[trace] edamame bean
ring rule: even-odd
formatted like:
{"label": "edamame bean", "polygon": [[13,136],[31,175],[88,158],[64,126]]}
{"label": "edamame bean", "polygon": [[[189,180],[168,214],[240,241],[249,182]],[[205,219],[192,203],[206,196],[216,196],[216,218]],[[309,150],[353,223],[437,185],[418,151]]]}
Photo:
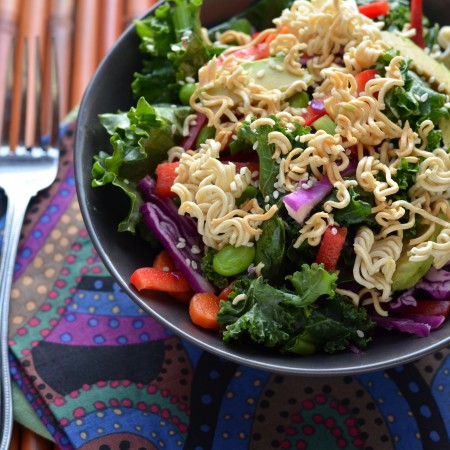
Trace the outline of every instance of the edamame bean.
{"label": "edamame bean", "polygon": [[236,204],[239,206],[244,203],[248,200],[256,197],[258,191],[254,186],[250,185],[246,187],[242,193],[242,195],[236,200]]}
{"label": "edamame bean", "polygon": [[231,276],[236,275],[247,269],[254,259],[255,255],[255,247],[242,246],[236,247],[232,245],[228,245],[220,250],[214,255],[213,262],[213,267],[216,272],[224,276]]}
{"label": "edamame bean", "polygon": [[305,108],[308,106],[309,102],[309,96],[306,91],[302,91],[295,94],[290,98],[288,100],[290,106],[296,108]]}
{"label": "edamame bean", "polygon": [[196,88],[194,83],[185,83],[181,88],[179,92],[179,96],[180,100],[183,105],[189,105],[190,99]]}

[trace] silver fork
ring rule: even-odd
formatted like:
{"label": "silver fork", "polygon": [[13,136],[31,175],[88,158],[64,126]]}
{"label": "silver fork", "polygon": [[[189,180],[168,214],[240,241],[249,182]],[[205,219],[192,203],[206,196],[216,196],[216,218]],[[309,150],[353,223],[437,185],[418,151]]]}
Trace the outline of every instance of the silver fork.
{"label": "silver fork", "polygon": [[[59,132],[58,93],[56,63],[52,47],[51,78],[53,84],[49,88],[50,106],[49,123],[49,144],[44,144],[42,140],[42,81],[38,50],[39,46],[37,41],[24,41],[22,75],[15,78],[16,82],[21,82],[21,91],[22,115],[26,118],[19,134],[18,145],[15,149],[11,148],[9,133],[11,127],[8,118],[12,116],[12,98],[14,79],[13,67],[14,49],[12,44],[10,51],[10,63],[4,104],[0,105],[4,123],[0,125],[0,186],[7,198],[7,206],[0,266],[0,367],[1,371],[0,386],[1,393],[0,402],[0,429],[1,435],[0,450],[8,450],[10,441],[13,421],[11,383],[8,356],[8,329],[9,307],[15,260],[22,226],[26,211],[30,201],[38,192],[50,186],[57,176],[59,158],[58,141]],[[30,128],[35,131],[31,136],[32,142],[27,142]]]}

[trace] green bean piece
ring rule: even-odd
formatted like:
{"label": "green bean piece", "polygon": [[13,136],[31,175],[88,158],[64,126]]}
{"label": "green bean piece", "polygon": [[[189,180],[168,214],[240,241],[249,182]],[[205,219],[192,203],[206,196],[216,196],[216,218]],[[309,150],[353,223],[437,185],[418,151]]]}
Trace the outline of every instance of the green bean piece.
{"label": "green bean piece", "polygon": [[242,246],[236,247],[232,245],[228,245],[220,250],[214,255],[213,262],[213,267],[216,272],[224,276],[233,276],[242,272],[248,268],[253,261],[255,256],[255,247]]}
{"label": "green bean piece", "polygon": [[236,204],[239,206],[243,204],[248,200],[256,197],[258,191],[254,186],[250,185],[245,188],[240,197],[236,200]]}
{"label": "green bean piece", "polygon": [[196,87],[194,83],[185,83],[181,88],[179,92],[179,96],[180,100],[183,105],[189,105],[190,99],[192,95],[195,91]]}
{"label": "green bean piece", "polygon": [[196,143],[196,147],[194,148],[198,148],[201,144],[205,143],[207,139],[214,139],[216,131],[214,127],[204,126],[200,131],[197,138]]}

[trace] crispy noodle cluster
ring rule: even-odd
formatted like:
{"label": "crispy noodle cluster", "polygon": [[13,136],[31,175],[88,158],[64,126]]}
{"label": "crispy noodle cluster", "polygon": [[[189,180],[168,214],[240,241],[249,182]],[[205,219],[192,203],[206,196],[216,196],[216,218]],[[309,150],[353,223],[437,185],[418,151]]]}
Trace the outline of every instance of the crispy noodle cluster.
{"label": "crispy noodle cluster", "polygon": [[[214,58],[199,71],[199,80],[195,94],[191,98],[191,106],[196,112],[204,114],[216,131],[215,140],[209,140],[197,151],[183,152],[179,146],[171,150],[170,159],[181,159],[178,174],[172,190],[181,198],[179,213],[194,216],[205,244],[217,250],[228,244],[251,246],[261,233],[260,225],[276,213],[277,205],[263,209],[254,198],[238,207],[236,203],[246,186],[252,183],[252,175],[247,167],[238,171],[233,163],[226,164],[219,161],[219,153],[235,135],[243,119],[257,118],[250,126],[274,125],[271,115],[277,116],[284,127],[289,128],[296,122],[304,124],[300,110],[289,106],[287,100],[293,93],[303,91],[313,84],[315,99],[324,101],[327,113],[337,125],[335,134],[331,135],[322,130],[299,137],[299,146],[295,148],[283,133],[274,131],[267,136],[274,149],[273,157],[279,164],[279,172],[275,188],[281,193],[295,192],[308,179],[319,180],[326,175],[336,190],[337,201],[326,201],[323,210],[312,215],[303,224],[295,246],[299,247],[304,240],[313,246],[319,245],[325,229],[334,224],[333,211],[347,206],[350,200],[349,187],[358,184],[364,191],[373,195],[375,206],[372,211],[382,231],[376,234],[366,226],[359,227],[354,243],[355,257],[353,276],[362,288],[359,292],[339,291],[352,298],[355,304],[373,304],[379,315],[388,315],[382,305],[392,298],[392,277],[400,256],[406,251],[410,260],[419,261],[432,257],[434,266],[439,269],[450,260],[450,158],[445,148],[426,151],[427,137],[434,125],[429,121],[424,121],[416,133],[407,122],[404,126],[391,121],[384,113],[386,93],[394,87],[404,85],[399,67],[404,58],[400,56],[393,58],[383,77],[377,77],[368,82],[364,93],[358,91],[355,75],[373,65],[388,46],[381,39],[380,25],[360,14],[354,0],[298,0],[274,22],[275,28],[265,30],[252,40],[234,32],[224,33],[220,38],[224,42],[239,42],[241,49],[263,42],[267,35],[283,29],[270,44],[270,55],[283,58],[284,70],[296,76],[296,81],[284,91],[276,89],[268,90],[249,75],[231,48],[219,59]],[[400,189],[394,178],[403,157],[410,163],[420,163],[416,182],[408,193],[409,201],[392,199]],[[357,154],[356,181],[344,180],[341,174],[348,166],[350,151]],[[404,232],[416,226],[416,217],[421,219],[415,238],[404,244]],[[315,55],[306,59],[305,66],[300,62],[303,55]]]}

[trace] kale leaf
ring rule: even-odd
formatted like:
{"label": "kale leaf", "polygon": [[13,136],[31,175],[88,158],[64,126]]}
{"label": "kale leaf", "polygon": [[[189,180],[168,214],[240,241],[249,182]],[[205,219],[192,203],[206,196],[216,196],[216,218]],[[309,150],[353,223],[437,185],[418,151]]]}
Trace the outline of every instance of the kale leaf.
{"label": "kale leaf", "polygon": [[[374,325],[367,316],[364,308],[358,309],[347,298],[335,295],[337,275],[328,272],[320,265],[314,263],[310,266],[305,264],[301,270],[286,278],[293,289],[286,287],[274,288],[260,277],[255,279],[242,279],[235,283],[234,288],[227,301],[221,301],[218,320],[223,332],[223,339],[227,341],[247,338],[271,348],[277,348],[282,351],[300,354],[308,354],[321,350],[332,353],[345,349],[352,343],[361,348],[365,347],[370,340],[370,331]],[[232,300],[241,294],[245,294],[245,298],[234,305]]]}

